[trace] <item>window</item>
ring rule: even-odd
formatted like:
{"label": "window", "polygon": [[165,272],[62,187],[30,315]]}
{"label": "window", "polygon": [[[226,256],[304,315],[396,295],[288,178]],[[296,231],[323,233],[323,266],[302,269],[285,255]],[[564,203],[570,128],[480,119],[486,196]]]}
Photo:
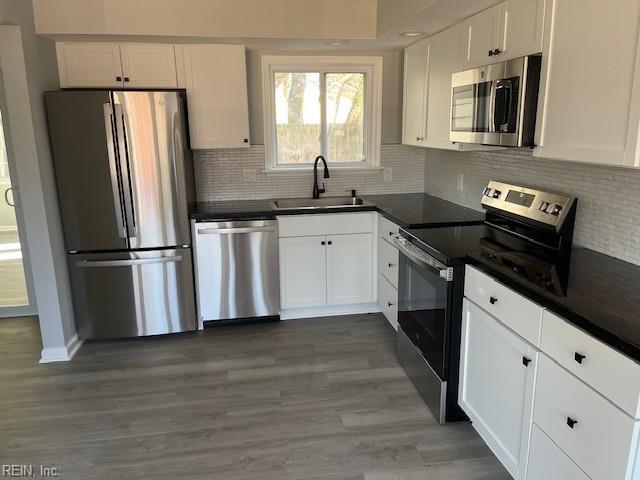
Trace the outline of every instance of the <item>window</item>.
{"label": "window", "polygon": [[379,164],[381,85],[382,61],[381,57],[317,57],[263,56],[263,92],[264,96],[266,171],[291,171],[309,169],[318,155],[323,155],[332,168],[378,168]]}

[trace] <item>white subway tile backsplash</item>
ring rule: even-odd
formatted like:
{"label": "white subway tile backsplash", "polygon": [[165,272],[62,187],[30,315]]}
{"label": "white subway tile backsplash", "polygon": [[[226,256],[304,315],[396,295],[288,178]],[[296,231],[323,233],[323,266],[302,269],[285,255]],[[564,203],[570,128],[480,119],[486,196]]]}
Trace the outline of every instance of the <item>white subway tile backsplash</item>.
{"label": "white subway tile backsplash", "polygon": [[[199,201],[206,201],[271,198],[282,197],[306,197],[311,195],[313,180],[312,172],[290,174],[286,173],[274,174],[263,173],[265,162],[263,145],[255,145],[247,149],[213,150],[194,150],[197,196]],[[392,169],[392,180],[384,180],[384,169],[366,172],[330,170],[331,179],[318,179],[325,183],[326,195],[344,195],[353,188],[360,194],[411,193],[424,192],[424,149],[401,145],[381,145],[381,167]],[[251,181],[245,181],[247,169],[256,172],[255,180],[251,174]]]}
{"label": "white subway tile backsplash", "polygon": [[[570,194],[579,198],[574,238],[574,243],[640,265],[640,170],[582,164],[535,158],[529,149],[514,149],[486,152],[455,152],[443,150],[426,149],[425,192],[474,209],[480,209],[481,194],[488,181],[492,179]],[[458,175],[464,173],[464,191],[456,189]]]}

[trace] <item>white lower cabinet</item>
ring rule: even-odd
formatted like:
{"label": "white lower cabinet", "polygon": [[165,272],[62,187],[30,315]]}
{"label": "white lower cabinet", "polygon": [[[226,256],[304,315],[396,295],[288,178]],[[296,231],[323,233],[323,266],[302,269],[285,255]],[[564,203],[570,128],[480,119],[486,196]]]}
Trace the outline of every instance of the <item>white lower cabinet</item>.
{"label": "white lower cabinet", "polygon": [[[280,283],[282,310],[290,310],[284,314],[284,318],[292,318],[288,314],[295,313],[294,317],[328,314],[346,313],[358,311],[354,306],[373,305],[375,311],[374,296],[373,228],[373,218],[371,212],[362,214],[307,215],[279,217]],[[364,307],[364,311],[373,311]]]}
{"label": "white lower cabinet", "polygon": [[535,425],[533,425],[531,439],[530,453],[528,465],[526,480],[590,480],[588,476],[566,455],[554,444],[552,440]]}
{"label": "white lower cabinet", "polygon": [[463,307],[462,341],[460,371],[459,404],[470,418],[474,427],[511,475],[517,479],[524,479],[529,445],[534,387],[538,353],[533,347],[502,325],[494,318],[465,297]]}
{"label": "white lower cabinet", "polygon": [[297,308],[327,305],[326,246],[326,240],[324,236],[310,236],[308,237],[292,237],[279,239],[279,248],[281,287],[281,302],[282,308]]}

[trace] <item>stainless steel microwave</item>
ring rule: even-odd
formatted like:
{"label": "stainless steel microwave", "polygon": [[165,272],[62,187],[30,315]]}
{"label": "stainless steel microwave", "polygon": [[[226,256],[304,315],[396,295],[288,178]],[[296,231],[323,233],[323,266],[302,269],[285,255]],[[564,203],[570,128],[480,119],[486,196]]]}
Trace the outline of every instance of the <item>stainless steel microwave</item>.
{"label": "stainless steel microwave", "polygon": [[540,75],[541,55],[532,55],[453,74],[452,81],[450,141],[455,142],[514,147],[534,146],[534,137]]}

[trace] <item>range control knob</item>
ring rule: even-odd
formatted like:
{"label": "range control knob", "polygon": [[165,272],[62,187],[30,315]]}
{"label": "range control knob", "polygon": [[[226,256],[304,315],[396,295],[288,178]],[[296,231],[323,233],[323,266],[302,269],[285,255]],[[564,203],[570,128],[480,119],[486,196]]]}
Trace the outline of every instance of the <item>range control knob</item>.
{"label": "range control knob", "polygon": [[559,216],[562,210],[562,208],[561,206],[556,204],[553,209],[551,213],[551,214],[555,216]]}
{"label": "range control knob", "polygon": [[500,197],[501,193],[501,191],[494,189],[492,193],[492,197],[497,199],[498,198]]}
{"label": "range control knob", "polygon": [[543,212],[545,212],[549,205],[549,202],[543,201],[542,201],[539,207],[539,210]]}
{"label": "range control knob", "polygon": [[549,214],[552,214],[554,210],[557,206],[557,205],[553,203],[549,203],[545,211]]}

